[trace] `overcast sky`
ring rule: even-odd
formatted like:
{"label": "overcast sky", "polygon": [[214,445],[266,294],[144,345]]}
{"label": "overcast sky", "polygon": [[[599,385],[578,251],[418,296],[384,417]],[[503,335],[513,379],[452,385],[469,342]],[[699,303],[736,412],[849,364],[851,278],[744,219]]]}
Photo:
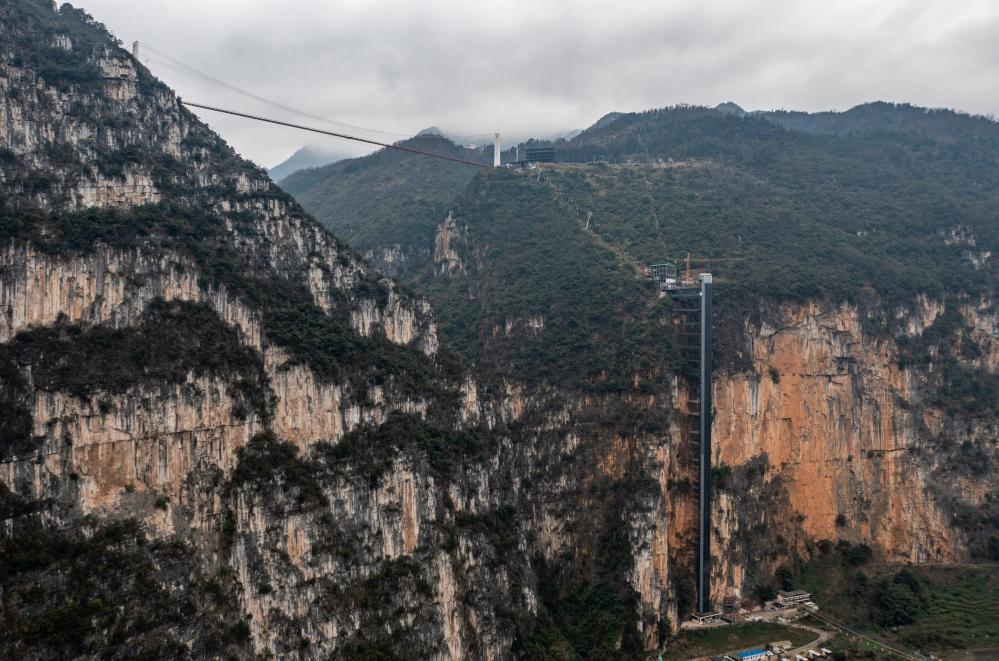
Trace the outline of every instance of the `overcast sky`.
{"label": "overcast sky", "polygon": [[[999,116],[999,2],[992,0],[645,0],[470,0],[432,1],[177,0],[77,0],[127,44],[137,39],[226,82],[327,118],[406,135],[432,125],[457,134],[543,135],[587,126],[609,111],[629,111],[682,103],[713,105],[730,99],[747,109],[845,110],[857,104],[881,99]],[[202,116],[243,154],[263,166],[273,166],[313,137],[305,133],[204,112]],[[189,100],[238,107],[246,111],[279,116],[278,111],[181,76],[151,56],[148,66]],[[356,152],[364,149],[329,137],[330,149]]]}

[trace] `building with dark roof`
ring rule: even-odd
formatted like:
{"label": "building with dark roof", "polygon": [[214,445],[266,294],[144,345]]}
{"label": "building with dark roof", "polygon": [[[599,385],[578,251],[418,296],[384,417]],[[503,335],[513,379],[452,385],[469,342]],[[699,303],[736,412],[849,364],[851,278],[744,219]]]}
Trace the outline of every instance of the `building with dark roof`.
{"label": "building with dark roof", "polygon": [[557,162],[555,147],[547,146],[545,147],[525,147],[525,160],[537,163],[553,163]]}

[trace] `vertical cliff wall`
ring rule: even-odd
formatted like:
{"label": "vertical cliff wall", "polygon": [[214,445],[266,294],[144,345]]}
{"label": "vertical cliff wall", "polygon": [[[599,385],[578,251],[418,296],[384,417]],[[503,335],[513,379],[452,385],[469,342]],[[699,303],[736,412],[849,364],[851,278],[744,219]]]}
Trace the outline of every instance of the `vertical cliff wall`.
{"label": "vertical cliff wall", "polygon": [[[964,401],[947,400],[957,378],[946,370],[947,360],[964,343],[975,342],[980,358],[967,367],[978,371],[979,381],[986,384],[997,366],[991,359],[996,337],[991,330],[995,314],[990,307],[924,301],[918,307],[898,311],[898,332],[890,335],[867,324],[855,307],[810,305],[769,308],[758,324],[748,324],[752,370],[718,375],[715,386],[714,464],[728,472],[756,464],[757,491],[723,486],[717,513],[715,590],[747,587],[743,576],[763,548],[775,554],[753,572],[752,581],[760,581],[777,565],[795,555],[808,558],[810,540],[839,540],[870,545],[884,560],[917,563],[966,561],[980,552],[983,530],[958,517],[960,510],[983,508],[998,486],[991,470],[974,470],[973,463],[992,466],[997,457],[994,406],[986,389]],[[750,545],[743,539],[757,524],[767,530]],[[956,329],[941,329],[956,317]]]}
{"label": "vertical cliff wall", "polygon": [[[6,654],[25,658],[159,649],[159,654],[267,653],[306,658],[387,652],[431,658],[504,657],[534,600],[528,567],[516,544],[502,553],[492,514],[512,498],[513,488],[490,470],[510,448],[507,434],[490,429],[507,418],[505,404],[474,398],[475,385],[438,353],[436,323],[429,305],[380,275],[306,215],[255,166],[239,158],[91,19],[78,10],[27,0],[0,9],[0,404],[0,483],[3,487],[3,552],[16,559],[5,576],[3,611],[11,615],[0,645]],[[145,569],[122,580],[97,561],[87,574],[78,569],[97,556]],[[68,634],[45,636],[46,625],[70,618]],[[177,573],[150,570],[174,553]],[[118,598],[136,601],[124,614],[105,605]],[[55,571],[70,577],[62,586],[39,578]],[[80,605],[70,614],[59,604],[74,593]],[[474,397],[462,410],[461,387]],[[187,587],[172,581],[187,571]],[[145,605],[136,594],[158,595]]]}

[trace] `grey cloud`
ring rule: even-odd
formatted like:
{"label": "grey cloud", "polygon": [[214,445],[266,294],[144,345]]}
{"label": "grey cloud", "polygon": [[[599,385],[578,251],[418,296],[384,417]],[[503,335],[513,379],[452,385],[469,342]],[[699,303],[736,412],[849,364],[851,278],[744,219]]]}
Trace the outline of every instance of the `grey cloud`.
{"label": "grey cloud", "polygon": [[[615,1],[566,0],[537,3],[520,0],[413,2],[215,0],[211,3],[186,0],[151,5],[130,0],[81,0],[87,9],[128,42],[137,38],[224,80],[294,106],[345,122],[409,134],[432,124],[463,134],[499,131],[523,136],[584,127],[611,110],[635,110],[680,102],[710,104],[732,99],[747,108],[844,109],[875,98],[949,107],[976,113],[999,113],[999,45],[999,5],[988,0],[956,0],[947,4],[925,0],[845,0],[835,3],[794,0]],[[313,136],[214,116],[203,116],[243,153],[266,166],[279,162]],[[268,109],[187,81],[152,63],[155,72],[186,95],[263,112]],[[360,154],[366,147],[337,145]]]}

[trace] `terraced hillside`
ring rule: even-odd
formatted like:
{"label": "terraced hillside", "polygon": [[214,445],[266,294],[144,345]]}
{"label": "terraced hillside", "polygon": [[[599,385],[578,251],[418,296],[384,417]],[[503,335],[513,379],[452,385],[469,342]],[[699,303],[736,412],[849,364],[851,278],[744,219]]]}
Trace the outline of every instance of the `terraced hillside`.
{"label": "terraced hillside", "polygon": [[795,579],[790,571],[783,574],[791,586],[811,591],[825,614],[853,628],[907,649],[941,652],[951,649],[974,649],[995,647],[999,638],[999,581],[992,566],[978,564],[967,566],[895,566],[869,563],[858,548],[842,548],[822,551],[802,568],[802,574]]}
{"label": "terraced hillside", "polygon": [[995,647],[999,641],[999,579],[992,570],[980,568],[964,569],[956,568],[934,572],[923,572],[921,576],[927,584],[928,599],[925,610],[913,623],[900,628],[898,633],[899,639],[914,647],[923,648],[945,649],[949,647],[966,648]]}

